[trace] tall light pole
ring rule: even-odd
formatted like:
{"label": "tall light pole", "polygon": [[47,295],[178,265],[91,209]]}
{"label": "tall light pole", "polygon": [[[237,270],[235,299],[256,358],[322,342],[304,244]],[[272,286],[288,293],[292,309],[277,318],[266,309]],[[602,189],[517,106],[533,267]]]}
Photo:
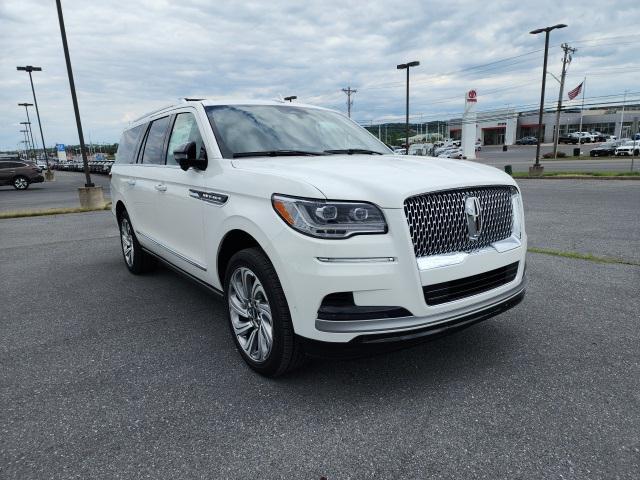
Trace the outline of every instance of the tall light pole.
{"label": "tall light pole", "polygon": [[25,134],[26,138],[29,143],[29,149],[31,150],[31,154],[35,161],[35,157],[36,153],[33,145],[30,141],[29,137],[30,129],[30,122],[20,122],[21,125],[24,125],[25,130],[23,131],[27,132]]}
{"label": "tall light pole", "polygon": [[41,121],[40,119],[38,106],[32,76],[32,72],[37,71],[42,71],[42,68],[29,65],[25,66],[18,66],[17,69],[19,71],[24,71],[28,72],[32,91],[38,121],[42,144],[43,149],[43,153],[45,157],[45,161],[47,165],[47,170],[49,170],[48,156],[46,152],[46,145],[44,139]]}
{"label": "tall light pole", "polygon": [[558,24],[551,26],[537,29],[530,32],[530,34],[536,35],[545,32],[545,43],[544,56],[543,71],[541,93],[541,98],[539,111],[538,128],[537,136],[536,155],[534,169],[539,169],[540,165],[539,161],[540,157],[540,145],[542,141],[542,124],[544,105],[547,68],[547,64],[549,43],[549,33],[553,30],[567,27],[567,24]]}
{"label": "tall light pole", "polygon": [[85,188],[94,187],[94,185],[91,181],[82,128],[73,74],[67,40],[61,4],[61,0],[56,0],[57,10],[61,34],[66,64],[74,110],[80,145],[84,168],[86,182],[85,183]]}
{"label": "tall light pole", "polygon": [[35,141],[34,141],[32,129],[30,125],[31,125],[30,118],[28,111],[28,107],[34,105],[34,104],[26,102],[22,103],[18,103],[18,106],[24,106],[27,119],[28,124],[29,122],[29,127],[31,139],[31,142],[35,151],[37,148]]}
{"label": "tall light pole", "polygon": [[19,131],[24,134],[24,138],[23,142],[25,142],[25,151],[27,159],[28,160],[29,160],[29,156],[30,144],[28,138],[28,131],[27,129],[23,129]]}
{"label": "tall light pole", "polygon": [[420,65],[419,61],[414,61],[403,64],[396,65],[398,70],[406,69],[406,119],[405,126],[406,148],[406,153],[408,156],[409,144],[409,89],[409,71],[411,67],[415,67]]}

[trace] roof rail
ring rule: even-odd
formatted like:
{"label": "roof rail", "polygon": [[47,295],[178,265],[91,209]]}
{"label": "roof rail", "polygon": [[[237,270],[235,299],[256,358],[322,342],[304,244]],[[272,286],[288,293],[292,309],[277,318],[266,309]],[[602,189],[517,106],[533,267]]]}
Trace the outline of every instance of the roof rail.
{"label": "roof rail", "polygon": [[187,102],[196,102],[201,101],[206,99],[203,98],[194,98],[186,97],[182,99],[184,100],[182,101]]}
{"label": "roof rail", "polygon": [[134,123],[139,121],[147,117],[165,110],[174,106],[174,104],[169,104],[162,107],[152,111],[144,114],[131,121],[130,123]]}

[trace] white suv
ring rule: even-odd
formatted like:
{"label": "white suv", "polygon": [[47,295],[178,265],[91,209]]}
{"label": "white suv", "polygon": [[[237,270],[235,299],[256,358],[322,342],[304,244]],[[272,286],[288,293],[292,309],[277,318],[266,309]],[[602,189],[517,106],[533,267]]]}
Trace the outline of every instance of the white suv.
{"label": "white suv", "polygon": [[342,114],[318,107],[278,102],[222,102],[191,100],[145,115],[123,133],[111,179],[113,212],[119,224],[124,261],[131,272],[138,274],[152,269],[158,259],[225,298],[231,334],[241,355],[252,368],[265,375],[276,376],[290,370],[308,354],[365,350],[417,340],[465,327],[509,309],[523,298],[526,242],[521,194],[513,179],[497,169],[470,162],[435,159],[427,163],[417,157],[394,155],[382,142]]}

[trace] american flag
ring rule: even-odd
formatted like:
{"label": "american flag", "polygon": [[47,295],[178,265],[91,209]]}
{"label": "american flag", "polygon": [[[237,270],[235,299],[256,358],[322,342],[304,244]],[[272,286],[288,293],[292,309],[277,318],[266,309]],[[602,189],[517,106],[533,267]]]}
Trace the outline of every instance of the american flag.
{"label": "american flag", "polygon": [[581,92],[583,84],[583,82],[576,87],[568,92],[568,96],[570,100],[572,100],[578,96]]}

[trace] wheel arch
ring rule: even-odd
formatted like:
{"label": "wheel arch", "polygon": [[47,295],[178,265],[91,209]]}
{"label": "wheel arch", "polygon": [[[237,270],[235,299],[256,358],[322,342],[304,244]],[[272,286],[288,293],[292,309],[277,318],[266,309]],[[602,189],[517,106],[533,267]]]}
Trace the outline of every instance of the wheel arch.
{"label": "wheel arch", "polygon": [[121,200],[118,200],[116,204],[115,209],[116,218],[119,224],[123,212],[127,210],[124,204]]}
{"label": "wheel arch", "polygon": [[232,256],[239,251],[248,248],[256,247],[266,253],[258,241],[249,233],[239,228],[235,228],[226,232],[219,245],[216,260],[216,273],[221,286],[224,288],[224,281],[226,269]]}

